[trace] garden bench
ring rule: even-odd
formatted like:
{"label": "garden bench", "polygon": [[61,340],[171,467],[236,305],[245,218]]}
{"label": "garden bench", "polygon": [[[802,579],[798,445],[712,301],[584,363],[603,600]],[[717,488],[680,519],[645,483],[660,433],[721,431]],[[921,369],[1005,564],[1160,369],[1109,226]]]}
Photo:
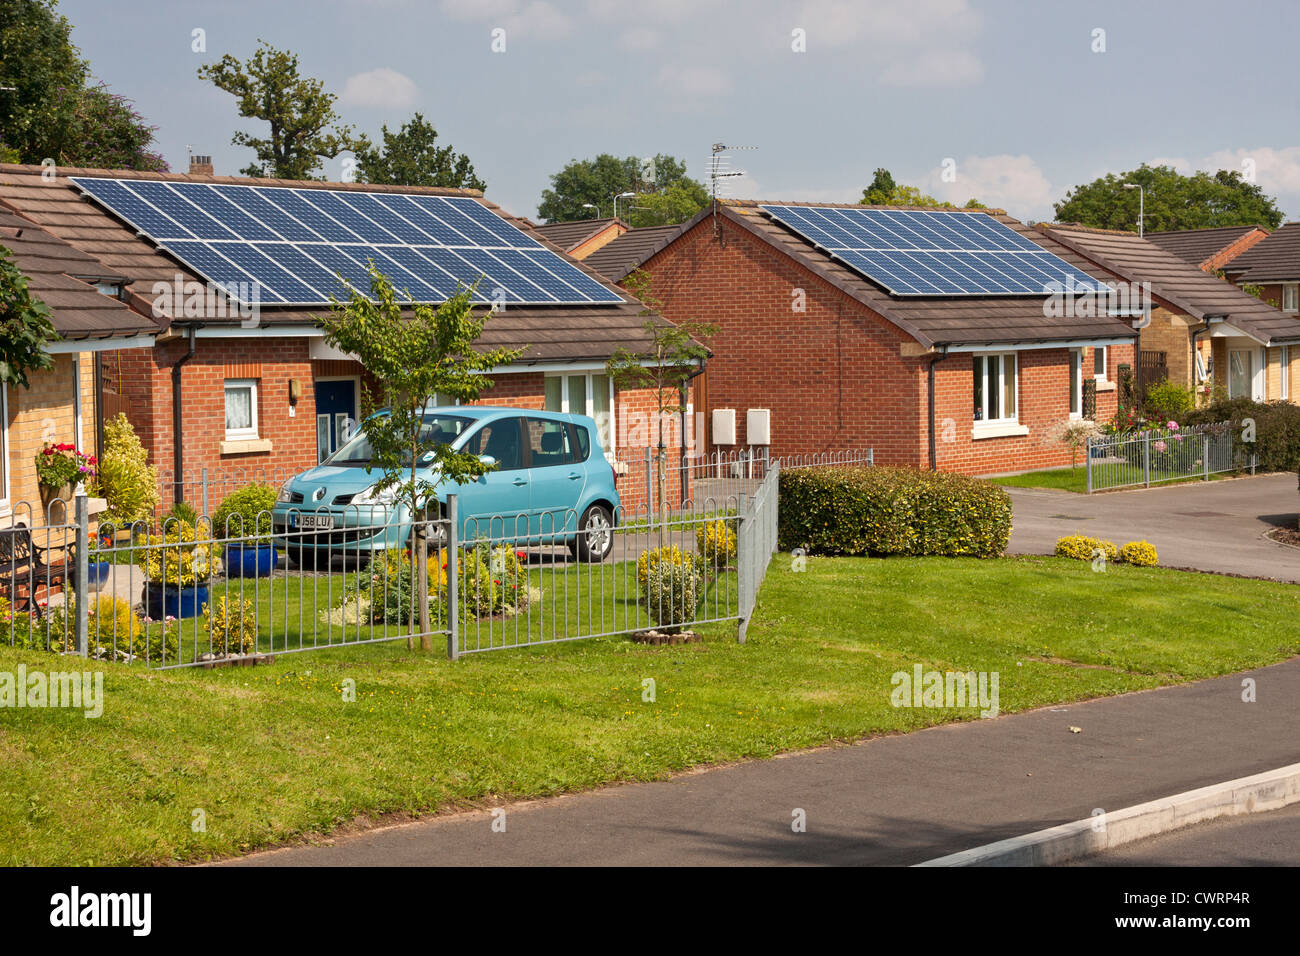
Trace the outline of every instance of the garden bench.
{"label": "garden bench", "polygon": [[[62,585],[68,579],[74,548],[72,544],[56,544],[42,547],[34,543],[31,529],[24,525],[17,525],[0,530],[0,593],[9,598],[13,612],[39,611],[34,602],[39,588],[43,586],[48,590],[56,583]],[[63,551],[63,557],[51,562],[47,556],[54,551]]]}

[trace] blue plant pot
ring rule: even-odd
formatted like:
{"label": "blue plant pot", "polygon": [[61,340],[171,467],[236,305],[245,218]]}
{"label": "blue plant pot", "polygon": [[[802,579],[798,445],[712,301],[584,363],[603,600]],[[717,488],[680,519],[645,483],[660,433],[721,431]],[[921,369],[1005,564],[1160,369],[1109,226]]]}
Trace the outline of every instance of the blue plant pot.
{"label": "blue plant pot", "polygon": [[184,618],[198,617],[209,600],[209,589],[206,584],[181,588],[175,586],[146,583],[142,597],[147,616],[154,620],[162,620],[167,617]]}
{"label": "blue plant pot", "polygon": [[230,543],[225,546],[226,575],[230,578],[247,578],[269,576],[278,564],[278,555],[273,545],[269,543],[250,544]]}
{"label": "blue plant pot", "polygon": [[111,562],[106,562],[88,562],[87,589],[91,592],[98,592],[102,590],[111,572]]}

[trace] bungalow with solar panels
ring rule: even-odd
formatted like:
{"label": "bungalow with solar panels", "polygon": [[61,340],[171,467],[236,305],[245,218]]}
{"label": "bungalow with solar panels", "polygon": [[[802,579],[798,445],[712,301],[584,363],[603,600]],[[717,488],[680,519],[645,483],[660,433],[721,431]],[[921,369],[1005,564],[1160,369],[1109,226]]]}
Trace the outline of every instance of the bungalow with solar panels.
{"label": "bungalow with solar panels", "polygon": [[647,273],[668,320],[712,323],[721,329],[710,342],[714,355],[695,385],[694,404],[703,411],[708,449],[725,450],[748,443],[751,423],[763,428],[773,455],[873,447],[876,461],[987,475],[1069,465],[1072,452],[1061,440],[1058,426],[1086,415],[1105,421],[1116,411],[1119,367],[1134,363],[1136,331],[1132,320],[1079,294],[1112,277],[1072,250],[999,211],[918,209],[726,201],[679,226],[630,231],[583,260],[617,282],[641,268]]}
{"label": "bungalow with solar panels", "polygon": [[97,356],[123,348],[149,348],[160,326],[147,315],[132,309],[123,292],[124,277],[68,244],[0,200],[0,246],[11,252],[13,262],[27,279],[29,293],[51,308],[51,322],[59,338],[45,346],[54,363],[49,369],[29,372],[27,389],[0,385],[0,525],[43,523],[40,517],[41,499],[34,461],[46,443],[71,444],[96,457],[102,453],[101,410]]}
{"label": "bungalow with solar panels", "polygon": [[[1300,314],[1285,310],[1207,272],[1156,243],[1133,233],[1062,224],[1040,226],[1046,235],[1125,281],[1150,283],[1152,302],[1150,321],[1140,331],[1140,376],[1142,389],[1165,379],[1203,391],[1222,386],[1229,398],[1248,398],[1257,401],[1296,401],[1292,383],[1300,373]],[[1234,261],[1250,257],[1268,243],[1267,239]]]}
{"label": "bungalow with solar panels", "polygon": [[337,275],[368,290],[367,259],[418,302],[441,303],[461,284],[479,280],[478,301],[500,303],[481,340],[484,346],[526,348],[518,362],[497,371],[482,402],[588,414],[597,420],[627,506],[639,507],[641,470],[621,467],[617,457],[636,457],[652,431],[641,422],[657,407],[651,391],[617,391],[604,366],[617,348],[644,349],[650,343],[642,303],[540,239],[528,222],[505,213],[474,190],[379,186],[122,171],[64,169],[47,181],[40,166],[0,166],[0,199],[120,278],[120,288],[147,312],[159,312],[166,329],[151,346],[104,352],[101,370],[104,387],[123,395],[130,418],[155,464],[190,483],[206,468],[213,488],[260,478],[275,482],[316,463],[338,447],[362,413],[367,371],[353,358],[327,346],[320,324],[331,294],[345,294]]}

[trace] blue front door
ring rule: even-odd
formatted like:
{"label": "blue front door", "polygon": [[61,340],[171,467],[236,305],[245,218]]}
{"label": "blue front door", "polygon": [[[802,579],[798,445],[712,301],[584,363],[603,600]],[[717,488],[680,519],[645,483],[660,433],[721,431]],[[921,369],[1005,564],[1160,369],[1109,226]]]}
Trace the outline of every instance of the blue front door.
{"label": "blue front door", "polygon": [[351,437],[352,432],[356,427],[356,380],[351,380],[315,381],[316,425],[318,452],[318,461],[323,461]]}

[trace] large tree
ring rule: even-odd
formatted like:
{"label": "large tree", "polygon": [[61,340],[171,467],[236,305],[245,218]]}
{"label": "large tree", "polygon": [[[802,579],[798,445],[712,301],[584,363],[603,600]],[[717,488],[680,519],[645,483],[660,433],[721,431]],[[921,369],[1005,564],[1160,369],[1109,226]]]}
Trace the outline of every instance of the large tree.
{"label": "large tree", "polygon": [[166,170],[167,164],[151,148],[155,131],[132,108],[129,100],[110,92],[104,84],[91,82],[89,67],[70,38],[71,23],[56,11],[56,0],[3,0],[0,4],[0,88],[0,137],[0,152],[7,161],[37,164],[48,158],[61,165],[152,170]]}
{"label": "large tree", "polygon": [[199,77],[211,80],[217,87],[236,96],[241,116],[267,122],[269,135],[261,138],[240,130],[231,138],[234,144],[252,148],[257,160],[241,171],[245,175],[302,180],[322,178],[315,175],[323,160],[334,158],[346,150],[362,151],[370,146],[366,140],[354,135],[352,127],[340,124],[340,118],[333,108],[336,96],[325,91],[321,80],[300,76],[298,56],[289,52],[277,50],[261,39],[257,50],[245,63],[227,53],[217,63],[205,65],[198,70]]}
{"label": "large tree", "polygon": [[[914,206],[952,209],[957,208],[953,203],[939,200],[921,192],[918,187],[896,183],[890,171],[884,168],[876,168],[872,182],[864,191],[859,204],[875,206]],[[982,205],[976,198],[972,198],[965,203],[965,208],[978,208]]]}
{"label": "large tree", "polygon": [[478,177],[467,155],[457,154],[451,145],[438,146],[436,129],[418,112],[394,134],[385,124],[381,130],[382,145],[371,145],[357,151],[358,180],[367,183],[410,186],[486,188],[486,183]]}
{"label": "large tree", "polygon": [[684,222],[708,204],[708,194],[703,185],[687,177],[684,161],[662,154],[655,155],[650,163],[636,156],[620,158],[610,154],[601,154],[592,159],[571,161],[551,177],[551,187],[543,191],[537,214],[548,222],[570,221],[593,218],[593,211],[582,206],[585,202],[597,207],[601,216],[612,216],[614,197],[630,191],[638,195],[619,202],[620,215],[625,209],[627,218],[633,226]]}
{"label": "large tree", "polygon": [[1283,215],[1273,198],[1267,196],[1257,184],[1246,180],[1237,171],[1219,170],[1212,174],[1202,170],[1186,177],[1168,166],[1149,166],[1145,163],[1134,170],[1119,174],[1110,174],[1068,191],[1064,199],[1054,205],[1057,222],[1077,222],[1090,227],[1138,231],[1139,190],[1125,190],[1122,185],[1129,183],[1144,187],[1144,224],[1147,231],[1177,230],[1240,225],[1262,225],[1275,228],[1282,223]]}

